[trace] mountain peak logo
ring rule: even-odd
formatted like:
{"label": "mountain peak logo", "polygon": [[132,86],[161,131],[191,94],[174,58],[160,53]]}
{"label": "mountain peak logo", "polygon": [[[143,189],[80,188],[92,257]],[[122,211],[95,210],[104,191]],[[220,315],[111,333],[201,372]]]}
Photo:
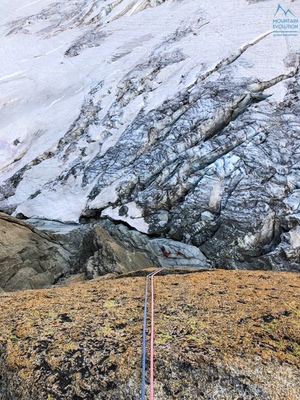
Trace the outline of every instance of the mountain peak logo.
{"label": "mountain peak logo", "polygon": [[285,10],[284,9],[279,3],[277,9],[277,10],[274,16],[275,16],[280,12],[282,12],[284,15],[285,16],[291,15],[295,17],[296,17],[294,13],[289,9]]}
{"label": "mountain peak logo", "polygon": [[289,8],[285,10],[280,4],[278,4],[277,9],[272,21],[273,25],[273,36],[296,36],[298,35],[299,25],[299,20],[296,16]]}

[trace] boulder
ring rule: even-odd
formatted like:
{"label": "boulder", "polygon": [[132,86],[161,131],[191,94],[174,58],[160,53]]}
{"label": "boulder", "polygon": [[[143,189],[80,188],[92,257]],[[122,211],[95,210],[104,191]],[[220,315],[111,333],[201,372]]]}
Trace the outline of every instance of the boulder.
{"label": "boulder", "polygon": [[146,256],[144,252],[138,251],[132,251],[128,250],[109,235],[99,224],[94,230],[98,250],[88,260],[85,266],[86,278],[91,279],[106,274],[114,272],[117,273],[122,273],[134,270],[141,269],[151,266],[151,261]]}

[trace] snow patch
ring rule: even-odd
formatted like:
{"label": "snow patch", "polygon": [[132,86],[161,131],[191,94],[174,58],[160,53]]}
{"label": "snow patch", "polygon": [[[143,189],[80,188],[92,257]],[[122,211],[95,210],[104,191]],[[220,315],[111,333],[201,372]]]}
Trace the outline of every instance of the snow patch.
{"label": "snow patch", "polygon": [[[121,207],[108,207],[107,209],[103,210],[101,216],[106,216],[110,217],[115,220],[123,221],[127,223],[134,228],[143,233],[147,233],[149,229],[149,225],[146,222],[142,216],[143,215],[143,211],[135,202],[131,202]],[[124,208],[128,209],[126,215],[119,211]]]}

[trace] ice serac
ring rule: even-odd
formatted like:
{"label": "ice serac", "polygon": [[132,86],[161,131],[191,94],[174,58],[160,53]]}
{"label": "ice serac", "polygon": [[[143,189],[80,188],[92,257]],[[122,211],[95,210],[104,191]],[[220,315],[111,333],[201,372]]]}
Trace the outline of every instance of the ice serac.
{"label": "ice serac", "polygon": [[71,222],[87,222],[101,217],[129,227],[154,239],[175,241],[199,250],[217,267],[299,270],[300,238],[299,135],[300,131],[299,72],[299,31],[290,36],[279,36],[272,32],[274,14],[277,18],[288,9],[300,17],[300,6],[295,2],[282,2],[279,10],[275,1],[159,1],[86,1],[26,2],[18,0],[12,4],[4,0],[4,7],[9,7],[9,13],[3,13],[1,28],[0,113],[0,138],[1,154],[0,181],[0,209],[16,216]]}

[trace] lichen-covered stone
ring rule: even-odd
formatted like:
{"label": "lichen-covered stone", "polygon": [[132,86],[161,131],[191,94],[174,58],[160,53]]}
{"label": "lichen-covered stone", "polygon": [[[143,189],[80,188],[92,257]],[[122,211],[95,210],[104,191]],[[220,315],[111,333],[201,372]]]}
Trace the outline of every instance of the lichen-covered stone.
{"label": "lichen-covered stone", "polygon": [[[174,399],[191,400],[234,400],[238,398],[249,400],[256,398],[262,400],[298,400],[300,396],[299,382],[300,376],[299,366],[300,314],[299,304],[300,288],[300,279],[297,273],[250,271],[202,271],[166,269],[155,277],[155,333],[154,376],[155,397],[164,400]],[[4,294],[0,295],[0,400],[63,400],[78,399],[91,400],[140,399],[142,331],[145,284],[145,276],[152,271],[148,269],[126,277],[105,279],[99,278],[66,287]],[[146,389],[148,394],[149,365],[147,361]]]}

